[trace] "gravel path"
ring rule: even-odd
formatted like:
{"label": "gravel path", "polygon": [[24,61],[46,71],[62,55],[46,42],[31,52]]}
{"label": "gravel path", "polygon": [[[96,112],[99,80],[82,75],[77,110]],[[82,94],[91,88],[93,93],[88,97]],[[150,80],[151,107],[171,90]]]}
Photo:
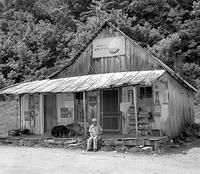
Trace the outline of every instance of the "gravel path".
{"label": "gravel path", "polygon": [[192,148],[185,154],[154,155],[136,154],[124,154],[112,152],[86,152],[78,150],[74,151],[62,149],[36,148],[20,147],[4,146],[0,146],[0,174],[80,174],[139,174],[179,174],[200,174],[200,148]]}

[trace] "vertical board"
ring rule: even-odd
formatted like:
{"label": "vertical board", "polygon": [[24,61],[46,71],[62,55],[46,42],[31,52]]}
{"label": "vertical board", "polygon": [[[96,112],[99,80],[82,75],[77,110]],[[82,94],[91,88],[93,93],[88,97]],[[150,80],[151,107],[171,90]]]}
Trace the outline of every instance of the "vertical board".
{"label": "vertical board", "polygon": [[39,114],[40,118],[39,117],[40,122],[39,120],[40,128],[40,134],[43,135],[44,133],[44,95],[42,94],[40,94],[40,110]]}
{"label": "vertical board", "polygon": [[56,99],[56,94],[52,94],[48,93],[49,94],[44,95],[44,129],[46,133],[50,133],[52,128],[57,125],[57,116]]}

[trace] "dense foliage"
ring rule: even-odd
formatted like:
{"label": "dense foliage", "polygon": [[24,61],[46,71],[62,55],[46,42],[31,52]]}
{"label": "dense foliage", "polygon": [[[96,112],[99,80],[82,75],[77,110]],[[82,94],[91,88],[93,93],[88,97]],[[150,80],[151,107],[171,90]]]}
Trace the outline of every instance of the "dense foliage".
{"label": "dense foliage", "polygon": [[14,83],[32,79],[44,78],[67,63],[70,59],[91,36],[94,31],[106,20],[109,20],[141,45],[146,48],[169,66],[176,71],[182,70],[181,75],[196,87],[200,88],[200,2],[193,0],[0,0],[0,87]]}

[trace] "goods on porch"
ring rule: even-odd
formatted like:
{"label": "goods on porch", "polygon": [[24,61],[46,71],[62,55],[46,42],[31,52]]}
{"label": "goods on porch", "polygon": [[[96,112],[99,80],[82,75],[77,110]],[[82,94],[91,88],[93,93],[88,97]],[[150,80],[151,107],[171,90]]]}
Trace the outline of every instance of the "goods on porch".
{"label": "goods on porch", "polygon": [[11,136],[20,136],[21,134],[28,135],[30,134],[30,130],[28,129],[11,129],[13,130],[8,130],[8,135]]}
{"label": "goods on porch", "polygon": [[[138,122],[138,127],[139,135],[144,135],[142,136],[148,135],[149,129],[149,117],[150,117],[149,113],[141,111],[137,114]],[[131,134],[135,135],[136,131],[136,127],[135,114],[135,110],[133,105],[131,105],[128,110],[128,115],[129,113],[128,119],[129,123],[128,128],[128,133]]]}
{"label": "goods on porch", "polygon": [[141,136],[142,135],[148,135],[149,129],[149,119],[150,115],[146,112],[141,112],[143,111],[139,112],[138,117],[138,128]]}
{"label": "goods on porch", "polygon": [[136,134],[135,119],[135,109],[134,105],[131,105],[128,109],[128,133],[131,134],[135,135]]}

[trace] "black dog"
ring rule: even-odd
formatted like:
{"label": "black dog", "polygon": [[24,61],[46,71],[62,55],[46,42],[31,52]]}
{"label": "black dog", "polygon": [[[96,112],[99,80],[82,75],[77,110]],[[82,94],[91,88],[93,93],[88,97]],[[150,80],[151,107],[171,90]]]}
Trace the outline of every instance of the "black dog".
{"label": "black dog", "polygon": [[69,135],[68,133],[69,137],[71,137],[81,135],[82,135],[83,130],[80,124],[78,123],[72,123],[70,124],[69,124],[66,126],[69,131]]}
{"label": "black dog", "polygon": [[68,128],[67,127],[63,125],[61,125],[53,127],[51,131],[51,135],[57,138],[59,137],[60,138],[64,136],[64,135],[68,137],[68,133],[70,132]]}

